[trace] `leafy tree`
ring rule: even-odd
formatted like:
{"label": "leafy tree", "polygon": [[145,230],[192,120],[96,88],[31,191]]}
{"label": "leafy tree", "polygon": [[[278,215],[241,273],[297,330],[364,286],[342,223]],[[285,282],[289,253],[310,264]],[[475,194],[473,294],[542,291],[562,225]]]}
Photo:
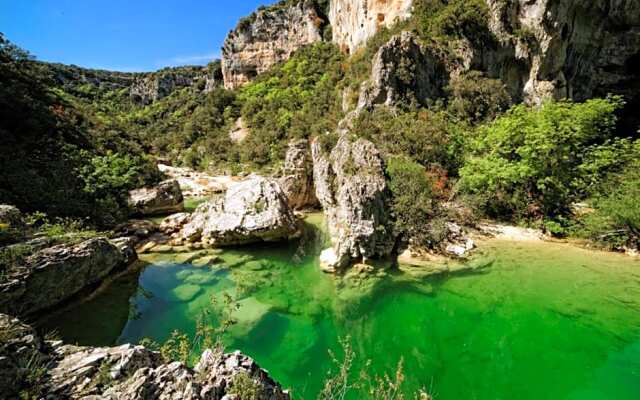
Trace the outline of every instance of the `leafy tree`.
{"label": "leafy tree", "polygon": [[589,180],[605,173],[613,165],[597,155],[606,155],[610,160],[611,152],[621,143],[612,136],[616,120],[615,112],[624,104],[618,96],[605,99],[595,99],[582,103],[560,102],[549,102],[538,108],[529,108],[523,105],[516,106],[493,123],[478,130],[477,138],[469,146],[471,155],[461,171],[461,186],[462,190],[482,197],[482,207],[489,215],[522,218],[558,217],[570,213],[570,204],[580,198],[584,193]]}

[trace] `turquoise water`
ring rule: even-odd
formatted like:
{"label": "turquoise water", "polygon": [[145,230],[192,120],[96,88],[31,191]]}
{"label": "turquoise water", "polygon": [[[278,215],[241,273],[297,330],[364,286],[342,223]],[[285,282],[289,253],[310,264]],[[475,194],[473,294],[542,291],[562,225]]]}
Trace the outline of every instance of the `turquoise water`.
{"label": "turquoise water", "polygon": [[372,373],[393,373],[399,360],[403,359],[406,378],[404,389],[409,395],[423,386],[439,400],[476,399],[635,399],[640,398],[640,262],[626,256],[584,250],[563,244],[490,241],[482,244],[483,258],[494,260],[484,269],[440,276],[426,276],[410,268],[397,272],[382,272],[374,278],[356,277],[341,279],[321,274],[316,261],[323,239],[319,229],[320,217],[310,217],[303,243],[275,244],[223,251],[213,266],[197,267],[185,260],[203,255],[146,255],[147,265],[138,273],[131,273],[94,298],[42,323],[43,329],[57,329],[65,340],[93,346],[138,341],[146,336],[162,341],[176,328],[193,335],[195,322],[203,310],[211,307],[211,296],[221,302],[224,292],[238,297],[241,308],[234,314],[238,322],[224,339],[228,350],[239,349],[253,357],[298,398],[315,399],[331,366],[328,349],[340,354],[339,337],[349,337],[357,356],[353,369],[355,375],[371,360],[367,370]]}

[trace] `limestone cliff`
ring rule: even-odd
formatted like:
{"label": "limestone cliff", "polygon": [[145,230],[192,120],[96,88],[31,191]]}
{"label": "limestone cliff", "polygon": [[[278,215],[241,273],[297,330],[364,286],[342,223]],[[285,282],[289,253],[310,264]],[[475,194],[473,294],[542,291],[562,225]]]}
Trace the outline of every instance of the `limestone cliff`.
{"label": "limestone cliff", "polygon": [[413,0],[331,0],[329,18],[333,34],[333,40],[343,51],[352,53],[378,31],[381,26],[389,27],[399,20],[410,17]]}
{"label": "limestone cliff", "polygon": [[312,2],[308,1],[302,1],[292,5],[278,4],[269,8],[260,10],[254,14],[241,20],[235,30],[231,31],[225,40],[222,50],[222,70],[224,78],[224,84],[227,89],[237,88],[278,63],[288,59],[294,51],[305,45],[322,40],[321,29],[325,22],[319,16]]}
{"label": "limestone cliff", "polygon": [[493,51],[477,48],[473,50],[474,63],[505,82],[516,99],[522,99],[529,103],[538,104],[546,98],[568,98],[579,100],[615,93],[636,97],[640,86],[640,2],[625,0],[601,0],[585,1],[577,0],[555,1],[548,0],[516,1],[486,0],[490,10],[489,28],[498,40],[499,47]]}

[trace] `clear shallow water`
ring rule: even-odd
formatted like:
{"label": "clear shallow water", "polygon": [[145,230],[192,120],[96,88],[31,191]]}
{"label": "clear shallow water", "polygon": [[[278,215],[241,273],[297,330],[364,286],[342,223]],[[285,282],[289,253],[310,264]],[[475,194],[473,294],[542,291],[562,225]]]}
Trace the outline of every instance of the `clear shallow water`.
{"label": "clear shallow water", "polygon": [[[442,277],[412,278],[402,272],[374,280],[346,283],[320,273],[316,260],[322,239],[311,226],[303,245],[272,245],[224,251],[220,265],[210,268],[177,263],[171,254],[145,257],[150,264],[140,273],[124,277],[99,296],[43,323],[43,329],[57,329],[66,340],[90,346],[137,341],[146,336],[163,341],[174,328],[193,334],[194,323],[204,308],[209,307],[211,295],[220,300],[225,292],[236,294],[238,285],[243,286],[238,321],[226,339],[228,349],[239,349],[253,357],[298,398],[313,399],[319,391],[330,364],[327,350],[339,351],[338,338],[349,335],[358,357],[354,368],[358,370],[371,358],[371,372],[393,372],[400,357],[404,359],[408,392],[425,386],[438,399],[572,399],[640,399],[640,262],[621,255],[593,252],[558,244],[522,243],[491,241],[483,245],[484,251],[496,259],[489,267],[479,271]],[[319,226],[320,218],[310,217],[309,222]]]}

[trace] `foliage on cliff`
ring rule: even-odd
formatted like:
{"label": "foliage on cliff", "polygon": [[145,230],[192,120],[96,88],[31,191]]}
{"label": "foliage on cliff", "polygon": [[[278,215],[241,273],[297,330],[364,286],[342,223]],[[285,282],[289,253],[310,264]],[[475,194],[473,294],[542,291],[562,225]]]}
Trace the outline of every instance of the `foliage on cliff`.
{"label": "foliage on cliff", "polygon": [[248,163],[253,163],[262,166],[282,160],[288,139],[309,137],[331,131],[336,127],[341,115],[337,85],[342,77],[341,63],[342,56],[334,45],[320,43],[300,49],[290,60],[273,69],[239,91],[238,100],[242,116],[251,129],[251,134],[241,149],[241,161]]}

